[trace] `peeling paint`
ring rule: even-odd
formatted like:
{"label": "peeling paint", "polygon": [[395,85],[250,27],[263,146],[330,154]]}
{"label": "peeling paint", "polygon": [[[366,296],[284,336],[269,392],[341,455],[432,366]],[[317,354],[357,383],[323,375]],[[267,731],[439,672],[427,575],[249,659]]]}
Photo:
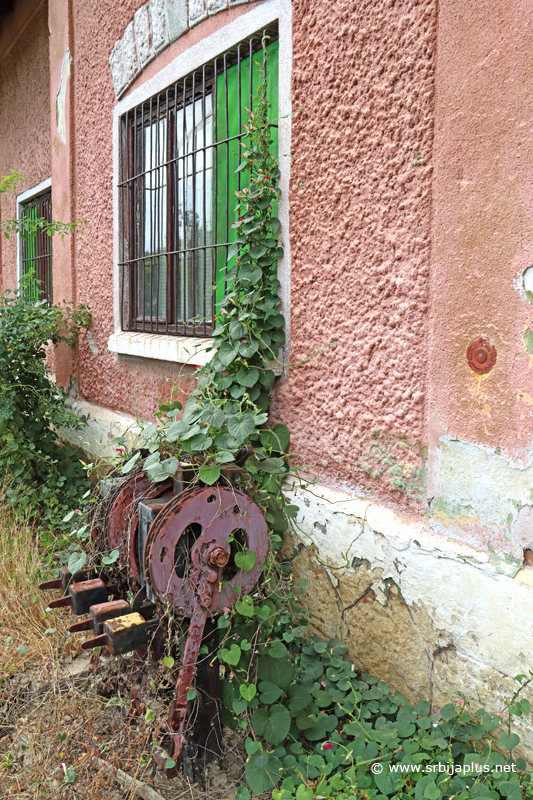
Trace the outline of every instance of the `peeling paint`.
{"label": "peeling paint", "polygon": [[[294,500],[303,510],[305,498],[309,503],[297,519],[298,530],[314,540],[320,551],[327,552],[330,566],[346,563],[342,555],[350,544],[353,554],[351,562],[358,570],[340,569],[335,574],[343,601],[341,614],[356,604],[373,598],[383,609],[391,600],[393,589],[415,620],[423,611],[433,630],[447,632],[442,646],[448,648],[451,641],[462,656],[506,675],[513,675],[523,669],[522,659],[533,664],[533,638],[531,634],[531,605],[533,598],[533,569],[531,581],[526,582],[520,559],[490,548],[488,555],[477,552],[461,543],[434,536],[428,526],[375,503],[368,509],[364,528],[354,538],[354,525],[348,524],[348,518],[364,500],[322,487],[314,487],[314,491],[296,489]],[[349,603],[345,581],[363,580],[365,574],[375,576],[362,584]],[[327,537],[319,530],[327,525]],[[434,652],[437,642],[427,653]],[[520,579],[512,580],[518,572]],[[314,527],[317,520],[321,528]]]}
{"label": "peeling paint", "polygon": [[71,73],[71,64],[72,60],[69,48],[67,48],[63,59],[61,73],[60,86],[56,98],[56,114],[57,128],[63,144],[66,144],[66,92],[68,79]]}
{"label": "peeling paint", "polygon": [[502,452],[469,443],[442,437],[438,445],[438,468],[432,488],[433,498],[431,502],[429,524],[434,530],[485,548],[490,541],[495,550],[517,558],[521,556],[521,550],[516,543],[510,541],[509,532],[518,515],[519,508],[530,503],[533,484],[533,466],[510,460]]}

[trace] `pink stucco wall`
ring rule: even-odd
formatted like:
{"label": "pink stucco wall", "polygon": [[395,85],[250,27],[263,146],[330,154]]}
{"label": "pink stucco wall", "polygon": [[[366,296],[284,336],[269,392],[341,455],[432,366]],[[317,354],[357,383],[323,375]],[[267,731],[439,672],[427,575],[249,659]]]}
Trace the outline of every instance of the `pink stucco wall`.
{"label": "pink stucco wall", "polygon": [[[425,418],[427,393],[431,191],[436,20],[435,0],[367,1],[343,0],[339,2],[294,0],[293,7],[293,109],[301,109],[293,118],[290,210],[292,262],[290,371],[277,393],[276,413],[293,431],[293,447],[318,469],[322,481],[365,485],[390,495],[390,480],[369,478],[356,462],[367,461],[372,428],[389,436],[381,448],[390,451],[399,437],[426,442]],[[403,448],[408,460],[417,461],[413,451]]]}
{"label": "pink stucco wall", "polygon": [[[292,427],[294,448],[320,469],[322,480],[374,487],[401,503],[404,496],[391,489],[392,477],[369,478],[358,462],[365,462],[372,429],[388,436],[384,450],[394,449],[397,438],[425,443],[426,356],[435,31],[434,0],[403,0],[399,4],[317,0],[312,4],[296,0],[293,4],[293,108],[303,109],[293,117],[291,213],[292,289],[291,365],[323,349],[318,356],[302,366],[292,366],[274,401],[277,416]],[[94,314],[93,337],[99,352],[96,356],[83,339],[78,355],[78,387],[82,398],[107,407],[132,412],[135,393],[138,413],[149,417],[181,371],[180,365],[116,357],[106,347],[113,328],[112,111],[115,101],[107,58],[133,16],[138,3],[132,1],[103,7],[74,4],[72,23],[73,54],[71,131],[73,203],[72,218],[84,220],[84,228],[73,237],[76,301],[89,300]],[[192,43],[248,8],[239,6],[202,23],[164,52],[135,83],[145,79]],[[418,445],[393,456],[410,470],[420,461]],[[192,384],[185,376],[181,386],[186,393]]]}
{"label": "pink stucco wall", "polygon": [[[531,448],[533,389],[531,372],[532,360],[522,336],[528,327],[533,328],[533,308],[522,290],[521,274],[533,263],[533,114],[531,41],[533,37],[533,21],[530,5],[520,2],[499,2],[497,14],[487,0],[471,4],[449,0],[440,7],[439,20],[438,100],[436,109],[435,206],[433,233],[433,305],[431,431],[435,441],[444,434],[495,447],[527,464]],[[497,361],[492,372],[480,377],[470,370],[465,359],[468,343],[482,334],[496,345]]]}
{"label": "pink stucco wall", "polygon": [[[49,109],[49,89],[48,24],[47,6],[45,2],[24,28],[21,35],[12,43],[7,26],[10,20],[6,20],[6,40],[1,42],[10,48],[4,58],[0,55],[0,175],[4,175],[14,169],[27,176],[17,189],[17,194],[30,188],[51,175],[51,159]],[[2,235],[0,245],[0,288],[4,290],[16,286],[16,237],[12,236],[8,241]],[[0,195],[0,218],[4,220],[16,216],[15,194],[11,192],[7,195]],[[18,26],[11,32],[14,37],[23,20],[17,20]],[[27,12],[30,16],[33,9],[27,8]]]}

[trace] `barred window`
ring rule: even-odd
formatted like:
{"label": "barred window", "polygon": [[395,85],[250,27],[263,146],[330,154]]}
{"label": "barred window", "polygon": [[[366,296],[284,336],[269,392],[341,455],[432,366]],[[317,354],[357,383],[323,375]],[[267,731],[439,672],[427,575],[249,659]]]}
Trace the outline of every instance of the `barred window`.
{"label": "barred window", "polygon": [[[259,69],[268,69],[268,100],[272,120],[277,120],[278,52],[277,25],[252,36],[127,112],[121,118],[121,253],[120,257],[122,329],[181,335],[208,336],[213,332],[215,311],[225,296],[228,247],[235,238],[231,224],[235,219],[235,191],[246,186],[246,177],[237,170],[247,111],[253,107]],[[273,148],[277,156],[277,126],[273,125]],[[262,41],[266,41],[264,65]]]}
{"label": "barred window", "polygon": [[21,233],[20,242],[20,259],[21,275],[30,275],[29,288],[31,297],[36,300],[47,300],[50,304],[52,300],[52,238],[41,228],[32,229],[31,222],[43,219],[48,222],[52,222],[51,207],[51,190],[32,199],[21,206],[20,217],[30,223],[30,227]]}

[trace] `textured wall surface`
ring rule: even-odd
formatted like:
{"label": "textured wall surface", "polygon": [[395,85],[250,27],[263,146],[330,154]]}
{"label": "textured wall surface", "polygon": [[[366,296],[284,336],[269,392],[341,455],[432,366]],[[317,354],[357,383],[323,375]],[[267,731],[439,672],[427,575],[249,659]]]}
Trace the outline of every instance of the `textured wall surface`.
{"label": "textured wall surface", "polygon": [[[448,0],[439,7],[439,47],[435,133],[432,291],[431,394],[429,422],[430,448],[428,492],[435,529],[448,530],[516,558],[533,540],[529,518],[532,510],[533,434],[533,307],[524,290],[522,274],[533,262],[533,115],[531,46],[533,23],[529,6],[519,2],[499,2],[495,11],[488,1],[466,5],[457,0]],[[491,372],[478,376],[467,364],[466,353],[469,343],[481,335],[495,345],[498,358]]]}
{"label": "textured wall surface", "polygon": [[[499,2],[496,16],[488,0],[466,6],[458,0],[447,0],[439,11],[439,36],[438,97],[436,119],[434,245],[434,327],[432,349],[432,385],[431,422],[435,437],[444,434],[500,448],[523,466],[531,464],[532,404],[532,342],[527,330],[533,326],[533,308],[521,286],[521,273],[533,263],[533,143],[531,136],[533,117],[531,42],[533,35],[533,21],[530,7],[520,2]],[[483,334],[495,344],[498,357],[493,371],[480,377],[468,368],[465,355],[469,342]]]}
{"label": "textured wall surface", "polygon": [[[293,447],[318,467],[329,464],[321,479],[362,483],[365,474],[354,468],[359,439],[368,442],[372,429],[413,440],[424,439],[427,360],[427,312],[429,281],[430,206],[436,11],[435,0],[343,0],[339,2],[294,0],[293,109],[303,109],[293,117],[290,211],[292,259],[291,346],[289,375],[278,395],[279,413],[293,430]],[[304,366],[296,363],[323,348],[323,352]]]}
{"label": "textured wall surface", "polygon": [[[17,189],[17,193],[25,191],[51,175],[49,83],[49,69],[47,7],[45,3],[5,58],[0,63],[0,174],[4,175],[14,168],[27,177]],[[13,288],[16,284],[16,239],[13,235],[8,242],[3,236],[0,245],[0,289]],[[8,195],[0,195],[0,219],[16,217],[15,196],[11,191]]]}
{"label": "textured wall surface", "polygon": [[105,6],[76,4],[74,23],[75,52],[72,78],[74,97],[74,181],[76,188],[74,199],[75,218],[84,220],[83,229],[75,235],[75,256],[78,302],[88,301],[92,308],[94,321],[91,331],[94,345],[92,350],[85,336],[80,344],[79,365],[79,389],[81,397],[115,410],[132,412],[136,401],[138,413],[145,417],[152,416],[157,407],[156,397],[168,394],[169,388],[166,377],[178,377],[179,366],[116,357],[107,350],[107,341],[113,329],[113,301],[112,110],[115,100],[108,58],[114,44],[134,15],[137,3],[133,1]]}

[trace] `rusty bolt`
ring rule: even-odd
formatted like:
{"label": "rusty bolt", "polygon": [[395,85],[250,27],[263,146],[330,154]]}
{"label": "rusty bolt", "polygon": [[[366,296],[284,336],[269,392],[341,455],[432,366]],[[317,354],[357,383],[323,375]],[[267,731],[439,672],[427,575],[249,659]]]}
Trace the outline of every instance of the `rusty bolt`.
{"label": "rusty bolt", "polygon": [[207,552],[207,561],[211,566],[218,567],[222,567],[226,566],[229,560],[229,554],[221,547],[217,547]]}
{"label": "rusty bolt", "polygon": [[467,349],[466,355],[468,364],[471,369],[478,374],[486,374],[491,370],[496,362],[496,349],[493,344],[483,337],[479,337],[471,342]]}

